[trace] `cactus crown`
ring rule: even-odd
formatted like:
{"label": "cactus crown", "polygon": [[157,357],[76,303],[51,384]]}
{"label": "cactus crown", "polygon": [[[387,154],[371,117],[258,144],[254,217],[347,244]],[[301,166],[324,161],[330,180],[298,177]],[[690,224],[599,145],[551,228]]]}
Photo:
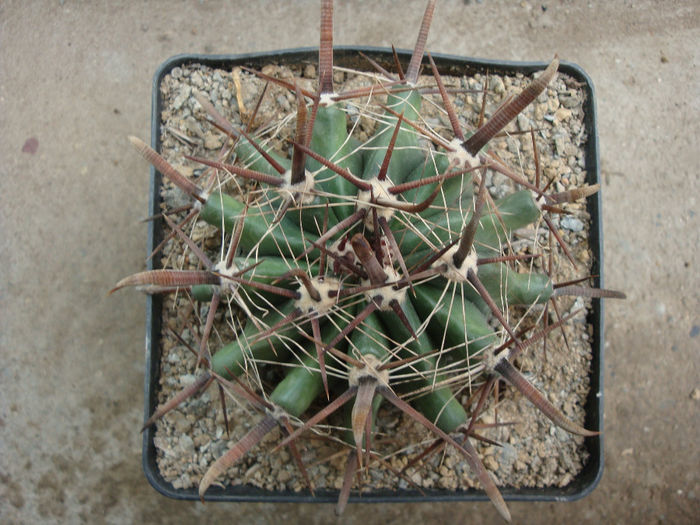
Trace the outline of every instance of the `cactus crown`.
{"label": "cactus crown", "polygon": [[[196,94],[199,104],[227,141],[217,158],[186,157],[206,168],[196,184],[139,139],[130,138],[136,149],[191,200],[178,223],[162,214],[170,230],[200,262],[200,269],[167,269],[138,273],[119,282],[115,289],[138,285],[150,292],[184,290],[207,306],[197,352],[197,380],[152,414],[147,426],[212,383],[263,412],[262,419],[232,448],[211,465],[199,484],[202,498],[210,486],[278,424],[286,434],[276,448],[287,446],[313,491],[296,442],[347,403],[347,431],[332,438],[347,450],[347,466],[338,507],[343,509],[357,471],[383,464],[373,431],[379,402],[387,402],[429,430],[435,439],[458,450],[501,514],[508,520],[508,509],[473,447],[479,414],[499,378],[514,386],[557,426],[584,437],[598,434],[570,421],[512,365],[517,356],[568,320],[563,318],[529,334],[509,316],[509,308],[519,303],[530,312],[562,295],[582,293],[579,283],[554,284],[546,273],[516,270],[532,266],[533,255],[515,255],[510,244],[513,230],[543,221],[557,235],[548,214],[562,212],[562,205],[588,196],[598,189],[588,187],[556,193],[541,184],[539,164],[534,182],[510,168],[488,151],[488,142],[544,91],[557,72],[557,57],[519,93],[509,99],[471,134],[465,128],[433,59],[427,55],[432,81],[418,81],[435,3],[428,1],[413,54],[405,73],[397,59],[395,75],[378,65],[362,87],[337,93],[333,84],[332,1],[322,1],[317,89],[310,89],[293,80],[275,78],[257,70],[245,73],[289,89],[297,103],[297,114],[265,127],[268,131],[293,120],[294,131],[289,158],[274,152],[259,129],[231,125],[204,94]],[[195,217],[214,226],[227,241],[217,262],[185,231]],[[230,343],[219,346],[210,338],[217,313],[232,304],[246,317],[228,320],[237,333]],[[421,109],[428,95],[438,100],[450,129],[438,132],[429,126]],[[501,173],[523,188],[495,201],[486,186],[492,172]],[[284,364],[282,379],[272,386],[262,379],[262,368],[273,362]],[[467,410],[456,393],[470,390],[478,402]],[[588,295],[616,297],[616,292],[587,289]],[[371,123],[372,133],[358,132],[363,120]],[[320,398],[324,407],[314,413],[310,409]],[[247,123],[257,120],[252,110]]]}

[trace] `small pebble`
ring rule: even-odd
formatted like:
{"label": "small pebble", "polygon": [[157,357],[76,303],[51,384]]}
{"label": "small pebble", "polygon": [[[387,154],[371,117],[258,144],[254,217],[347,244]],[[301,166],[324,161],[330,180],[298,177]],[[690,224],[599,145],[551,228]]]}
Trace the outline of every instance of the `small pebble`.
{"label": "small pebble", "polygon": [[312,64],[308,64],[304,69],[304,76],[307,78],[312,78],[310,79],[316,78],[316,67]]}
{"label": "small pebble", "polygon": [[186,455],[191,455],[194,451],[194,442],[192,438],[187,434],[183,433],[180,438],[179,443],[179,447],[182,452]]}
{"label": "small pebble", "polygon": [[567,121],[571,117],[572,113],[571,110],[564,108],[560,108],[555,111],[554,116],[554,121],[555,125],[559,123]]}
{"label": "small pebble", "polygon": [[498,462],[495,458],[495,457],[490,455],[488,456],[487,456],[482,460],[485,467],[489,470],[494,471],[498,471],[499,467]]}
{"label": "small pebble", "polygon": [[200,448],[207,444],[211,441],[211,437],[209,435],[205,434],[199,434],[193,440],[196,447]]}
{"label": "small pebble", "polygon": [[[522,131],[527,131],[533,127],[532,123],[528,117],[521,113],[517,117],[518,128]],[[529,138],[528,136],[528,140],[530,140]]]}
{"label": "small pebble", "polygon": [[560,95],[559,98],[561,104],[564,108],[571,109],[578,107],[581,103],[581,99],[579,97],[567,95]]}
{"label": "small pebble", "polygon": [[223,144],[223,138],[220,134],[206,133],[204,140],[204,148],[211,150],[216,150],[221,148]]}
{"label": "small pebble", "polygon": [[276,99],[279,105],[283,111],[287,112],[291,111],[291,106],[287,98],[283,95],[279,95]]}
{"label": "small pebble", "polygon": [[584,227],[583,222],[576,218],[571,216],[565,216],[560,219],[560,224],[562,228],[566,229],[571,231],[578,232],[582,231]]}
{"label": "small pebble", "polygon": [[187,101],[191,93],[191,88],[188,84],[183,84],[178,95],[175,98],[173,102],[173,108],[176,110],[180,110],[185,102]]}
{"label": "small pebble", "polygon": [[201,88],[205,85],[204,84],[201,74],[198,72],[194,72],[191,77],[191,81],[196,87]]}
{"label": "small pebble", "polygon": [[277,477],[277,481],[281,483],[285,483],[291,479],[291,474],[288,470],[284,469],[279,472],[279,473]]}
{"label": "small pebble", "polygon": [[496,94],[503,94],[505,91],[505,86],[503,81],[500,77],[496,76],[490,76],[490,84],[489,88]]}

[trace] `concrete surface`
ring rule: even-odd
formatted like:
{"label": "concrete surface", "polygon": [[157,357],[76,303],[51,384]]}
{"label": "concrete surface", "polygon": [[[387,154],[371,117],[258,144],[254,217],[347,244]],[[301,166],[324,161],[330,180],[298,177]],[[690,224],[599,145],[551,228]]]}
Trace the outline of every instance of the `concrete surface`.
{"label": "concrete surface", "polygon": [[[149,487],[141,471],[139,426],[142,420],[144,298],[136,293],[105,294],[116,280],[143,267],[146,228],[137,220],[146,214],[147,167],[127,145],[127,134],[149,137],[151,76],[157,65],[173,54],[184,52],[242,52],[317,44],[317,2],[128,2],[18,1],[0,1],[0,211],[3,241],[0,250],[0,521],[4,523],[171,523],[236,521],[240,523],[324,523],[335,520],[330,506],[259,504],[202,504],[168,501]],[[605,455],[607,465],[603,481],[591,496],[576,503],[510,504],[515,523],[691,523],[700,510],[699,397],[700,321],[698,263],[698,175],[700,8],[696,0],[587,2],[556,1],[522,2],[485,0],[439,3],[428,45],[434,51],[493,58],[547,60],[555,53],[583,66],[597,86],[604,187],[606,284],[628,292],[627,302],[607,302]],[[335,43],[412,46],[424,0],[404,2],[338,2]],[[354,505],[339,521],[346,523],[422,523],[497,522],[496,512],[487,504]]]}

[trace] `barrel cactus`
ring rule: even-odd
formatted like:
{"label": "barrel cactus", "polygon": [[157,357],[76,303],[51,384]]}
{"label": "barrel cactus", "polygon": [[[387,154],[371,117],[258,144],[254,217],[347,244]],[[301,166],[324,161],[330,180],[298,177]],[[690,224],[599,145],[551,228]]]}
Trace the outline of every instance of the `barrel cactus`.
{"label": "barrel cactus", "polygon": [[[194,93],[209,121],[226,141],[218,157],[187,156],[188,161],[204,168],[196,183],[136,137],[129,140],[185,196],[186,206],[162,213],[171,235],[198,259],[199,269],[169,268],[138,273],[121,280],[114,289],[135,285],[150,293],[186,292],[195,304],[205,304],[194,382],[157,409],[145,425],[150,425],[183,402],[214,384],[263,413],[247,434],[208,468],[199,485],[200,496],[274,428],[281,427],[284,435],[276,447],[289,446],[293,459],[312,489],[297,442],[344,405],[346,423],[331,439],[346,455],[346,471],[337,505],[343,509],[357,472],[382,465],[373,431],[381,402],[391,405],[431,432],[436,445],[456,448],[502,516],[509,520],[508,508],[474,448],[478,417],[499,378],[513,386],[558,427],[586,437],[598,434],[568,420],[513,364],[513,359],[568,320],[566,316],[528,332],[507,313],[515,305],[537,311],[560,295],[622,297],[619,293],[582,287],[579,283],[554,283],[547,273],[536,271],[530,262],[538,253],[515,254],[509,249],[513,230],[550,221],[549,214],[562,212],[562,205],[594,194],[596,186],[553,192],[537,178],[533,182],[489,153],[488,143],[540,95],[557,73],[558,58],[473,132],[465,131],[431,56],[423,53],[436,1],[428,2],[410,63],[404,73],[397,59],[394,74],[379,66],[363,87],[340,93],[334,89],[331,0],[322,1],[317,87],[310,91],[291,79],[275,78],[257,70],[244,73],[291,90],[297,102],[294,123],[294,136],[287,142],[288,157],[272,150],[268,137],[227,121],[204,94]],[[216,261],[187,231],[191,221],[204,221],[217,229],[225,247]],[[433,131],[422,116],[427,93],[439,102],[450,124],[448,133]],[[487,189],[487,172],[508,176],[520,189],[494,201]],[[223,310],[235,335],[228,344],[218,345],[210,338],[217,314]],[[276,385],[261,380],[266,368],[280,369]],[[456,393],[470,389],[476,402],[465,408]],[[372,120],[372,135],[357,133],[360,119]],[[433,76],[430,82],[419,82],[422,66]]]}

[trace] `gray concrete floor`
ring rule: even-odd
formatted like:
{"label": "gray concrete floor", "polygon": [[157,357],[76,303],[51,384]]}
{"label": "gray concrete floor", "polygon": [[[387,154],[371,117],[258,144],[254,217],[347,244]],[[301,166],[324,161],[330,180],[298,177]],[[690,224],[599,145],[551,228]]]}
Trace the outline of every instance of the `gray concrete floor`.
{"label": "gray concrete floor", "polygon": [[[7,523],[131,523],[216,522],[234,519],[241,523],[324,523],[334,519],[330,506],[275,504],[200,504],[166,500],[149,487],[141,471],[139,429],[142,418],[144,298],[136,293],[105,294],[118,279],[143,267],[146,227],[137,221],[147,213],[147,168],[127,144],[127,134],[148,138],[151,78],[156,67],[171,55],[184,52],[230,53],[317,44],[317,2],[78,2],[68,1],[0,2],[0,212],[3,239],[0,256],[0,521]],[[428,47],[433,51],[491,58],[546,61],[555,53],[582,66],[596,82],[602,150],[606,284],[627,291],[628,301],[607,303],[605,476],[593,495],[576,503],[510,504],[516,523],[690,523],[700,510],[699,397],[700,321],[698,263],[698,176],[700,9],[696,1],[524,2],[488,1],[441,1],[437,9]],[[335,43],[412,47],[424,0],[401,2],[337,2]],[[487,504],[352,505],[341,520],[347,523],[437,523],[497,521],[496,511]]]}

